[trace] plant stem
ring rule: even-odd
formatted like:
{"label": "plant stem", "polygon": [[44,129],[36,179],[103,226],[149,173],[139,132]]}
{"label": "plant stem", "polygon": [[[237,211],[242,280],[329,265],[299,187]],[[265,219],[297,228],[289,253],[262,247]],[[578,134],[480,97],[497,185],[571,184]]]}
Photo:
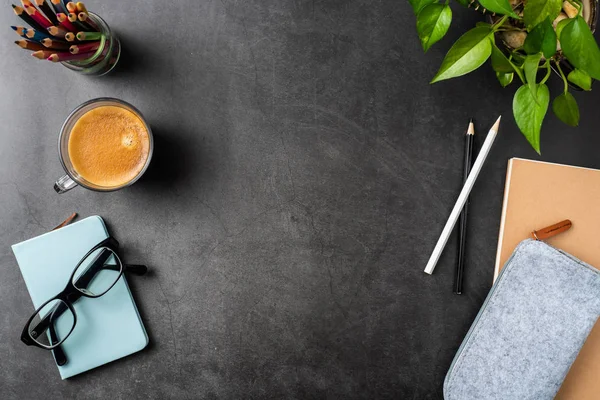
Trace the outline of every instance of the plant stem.
{"label": "plant stem", "polygon": [[572,0],[567,0],[568,2],[576,8],[577,8],[579,12],[578,14],[581,14],[583,6],[579,2]]}
{"label": "plant stem", "polygon": [[504,23],[508,18],[508,15],[504,15],[500,20],[493,24],[492,29],[493,32],[496,32]]}
{"label": "plant stem", "polygon": [[566,93],[568,90],[568,82],[566,77],[563,72],[559,61],[555,60],[555,63],[563,80],[564,86],[564,92]]}
{"label": "plant stem", "polygon": [[527,32],[527,30],[526,28],[522,28],[515,26],[509,25],[505,25],[507,26],[502,26],[495,29],[495,31],[499,32],[500,31],[510,31]]}
{"label": "plant stem", "polygon": [[518,76],[519,77],[523,84],[525,84],[525,79],[523,73],[520,68],[521,67],[516,66],[509,58],[508,61],[512,67],[515,72]]}
{"label": "plant stem", "polygon": [[543,84],[549,79],[551,72],[550,64],[550,60],[548,59],[547,59],[544,65],[544,66],[547,70],[546,74],[540,83]]}

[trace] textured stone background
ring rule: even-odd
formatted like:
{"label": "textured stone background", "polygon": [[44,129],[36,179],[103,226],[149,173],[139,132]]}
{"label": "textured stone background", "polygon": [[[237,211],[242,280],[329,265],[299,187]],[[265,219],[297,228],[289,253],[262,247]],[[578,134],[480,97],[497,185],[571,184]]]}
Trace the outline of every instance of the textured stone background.
{"label": "textured stone background", "polygon": [[[0,395],[1,399],[368,398],[441,399],[443,379],[454,354],[491,285],[507,159],[514,156],[539,158],[526,144],[510,115],[515,86],[501,90],[489,66],[464,78],[428,85],[449,45],[481,17],[452,3],[455,16],[449,35],[425,55],[420,48],[411,9],[405,0],[319,1],[258,0],[236,1],[88,1],[88,8],[99,13],[120,34],[125,51],[119,68],[108,77],[94,79],[77,75],[57,65],[37,61],[11,43],[17,38],[7,26],[19,24],[7,1],[3,0],[0,22],[6,29],[0,44],[0,122]],[[63,382],[49,353],[21,345],[18,335],[33,308],[9,245],[48,231],[75,210],[82,216],[101,215],[124,247],[126,260],[151,266],[151,275],[129,280],[152,342],[145,351]],[[119,97],[137,106],[149,120],[156,135],[155,159],[147,175],[131,188],[106,195],[78,188],[62,196],[55,194],[51,184],[62,173],[55,142],[63,119],[78,104],[99,96]],[[474,190],[471,203],[465,296],[451,294],[456,242],[453,237],[433,277],[422,272],[460,187],[464,131],[471,116],[476,119],[478,145],[499,113],[505,116],[497,142]],[[580,129],[567,128],[551,115],[544,124],[542,142],[543,160],[600,168],[597,106],[600,92],[578,94],[582,117]],[[551,89],[557,95],[561,86],[555,81]]]}

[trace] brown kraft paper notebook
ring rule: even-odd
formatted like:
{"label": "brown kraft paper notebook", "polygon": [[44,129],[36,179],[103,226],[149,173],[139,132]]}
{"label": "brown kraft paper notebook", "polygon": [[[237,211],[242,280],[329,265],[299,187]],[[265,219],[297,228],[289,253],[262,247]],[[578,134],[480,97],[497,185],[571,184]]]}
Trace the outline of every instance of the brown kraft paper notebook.
{"label": "brown kraft paper notebook", "polygon": [[[596,268],[600,268],[600,170],[513,158],[508,164],[503,206],[494,276],[494,281],[519,242],[529,237],[534,229],[539,229],[569,218],[573,224],[572,229],[546,240],[549,244],[567,252]],[[560,400],[596,400],[600,398],[600,319],[596,324],[569,372],[556,398]]]}

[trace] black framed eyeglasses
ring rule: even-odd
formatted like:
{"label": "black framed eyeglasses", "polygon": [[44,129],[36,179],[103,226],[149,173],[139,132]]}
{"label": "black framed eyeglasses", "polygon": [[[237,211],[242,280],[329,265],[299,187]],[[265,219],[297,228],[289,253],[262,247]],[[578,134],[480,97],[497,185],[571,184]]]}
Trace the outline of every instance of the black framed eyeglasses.
{"label": "black framed eyeglasses", "polygon": [[141,276],[147,272],[147,266],[140,265],[123,264],[119,255],[119,244],[116,239],[109,237],[96,245],[83,257],[76,266],[64,290],[40,306],[28,320],[21,334],[21,340],[27,345],[32,345],[48,350],[54,350],[58,365],[66,364],[66,358],[59,346],[66,340],[73,331],[77,321],[77,317],[73,304],[82,297],[97,298],[107,293],[118,281],[124,272],[130,272]]}

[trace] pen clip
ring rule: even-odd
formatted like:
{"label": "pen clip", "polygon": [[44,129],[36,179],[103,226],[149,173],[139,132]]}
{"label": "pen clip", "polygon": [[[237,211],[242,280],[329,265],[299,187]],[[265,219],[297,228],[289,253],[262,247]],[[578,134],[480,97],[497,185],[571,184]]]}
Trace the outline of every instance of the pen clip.
{"label": "pen clip", "polygon": [[536,240],[543,241],[568,230],[572,227],[572,222],[568,219],[546,227],[539,230],[535,230],[531,232],[531,237]]}

